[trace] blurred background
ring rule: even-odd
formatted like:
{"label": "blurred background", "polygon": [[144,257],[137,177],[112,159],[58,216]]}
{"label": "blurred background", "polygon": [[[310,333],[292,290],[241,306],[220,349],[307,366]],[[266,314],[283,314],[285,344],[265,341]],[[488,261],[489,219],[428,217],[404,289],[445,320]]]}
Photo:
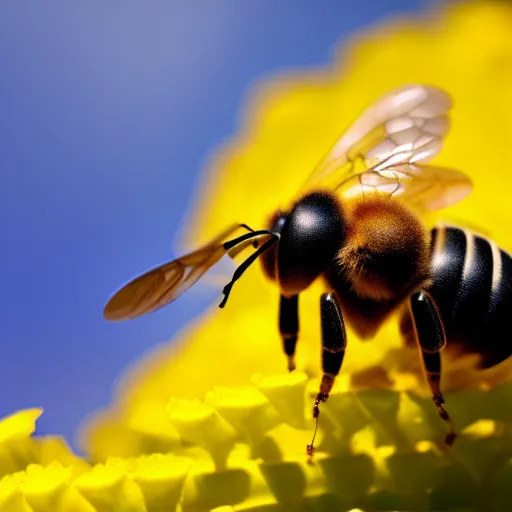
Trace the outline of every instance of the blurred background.
{"label": "blurred background", "polygon": [[410,14],[430,6],[432,2],[413,0],[360,0],[356,2],[291,0],[156,1],[152,2],[90,0],[86,2],[5,0],[0,5],[0,229],[2,253],[0,271],[0,417],[21,408],[41,406],[46,411],[38,423],[40,433],[61,433],[72,442],[76,427],[86,414],[107,403],[117,375],[131,362],[153,346],[168,339],[218,297],[219,289],[194,289],[171,307],[130,322],[111,324],[102,319],[102,307],[112,292],[136,274],[177,255],[177,236],[209,153],[236,130],[240,107],[252,82],[272,73],[330,63],[334,47],[358,31],[401,14]]}

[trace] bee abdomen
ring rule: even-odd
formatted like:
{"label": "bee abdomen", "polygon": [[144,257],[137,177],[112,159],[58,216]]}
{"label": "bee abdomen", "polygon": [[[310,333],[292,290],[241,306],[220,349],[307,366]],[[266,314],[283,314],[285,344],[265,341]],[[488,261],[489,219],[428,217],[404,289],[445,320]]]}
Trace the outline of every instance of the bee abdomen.
{"label": "bee abdomen", "polygon": [[436,227],[432,231],[431,270],[432,284],[429,290],[439,307],[446,333],[448,345],[459,345],[464,351],[479,353],[482,357],[481,365],[485,367],[494,365],[510,356],[512,352],[512,343],[503,342],[502,332],[507,332],[506,322],[511,313],[512,299],[512,258],[492,241],[466,230],[453,227]]}

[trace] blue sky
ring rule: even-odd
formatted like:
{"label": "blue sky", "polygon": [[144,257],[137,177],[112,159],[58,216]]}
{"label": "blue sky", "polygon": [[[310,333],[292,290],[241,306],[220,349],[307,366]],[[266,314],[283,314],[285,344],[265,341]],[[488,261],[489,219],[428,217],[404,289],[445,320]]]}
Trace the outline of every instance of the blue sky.
{"label": "blue sky", "polygon": [[393,15],[415,11],[429,2],[417,0],[360,0],[356,2],[289,0],[145,1],[42,1],[4,0],[0,7],[0,225],[1,240],[0,293],[0,417],[23,407],[41,406],[46,410],[38,425],[41,432],[64,434],[70,441],[83,416],[108,402],[114,381],[127,364],[158,343],[168,339],[206,307],[212,296],[197,294],[184,297],[169,309],[126,323],[107,323],[102,316],[103,305],[112,292],[134,274],[176,255],[172,248],[204,161],[215,146],[235,131],[240,106],[248,86],[255,80],[273,72],[327,63],[338,40]]}

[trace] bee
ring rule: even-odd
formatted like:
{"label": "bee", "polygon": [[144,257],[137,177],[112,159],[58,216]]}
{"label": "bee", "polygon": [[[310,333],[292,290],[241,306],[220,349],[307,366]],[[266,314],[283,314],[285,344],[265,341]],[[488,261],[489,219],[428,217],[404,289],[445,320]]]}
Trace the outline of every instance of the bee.
{"label": "bee", "polygon": [[[318,427],[319,405],[327,400],[342,365],[347,344],[346,323],[363,339],[372,339],[389,315],[398,311],[401,315],[401,331],[406,344],[417,346],[434,405],[447,426],[446,444],[451,445],[456,437],[441,390],[441,353],[447,347],[478,354],[481,368],[492,367],[512,355],[512,344],[503,343],[500,333],[506,330],[512,296],[512,258],[494,242],[466,229],[441,225],[428,230],[423,215],[458,203],[472,191],[472,183],[466,175],[456,170],[427,164],[440,151],[449,128],[450,97],[445,91],[429,85],[413,84],[391,90],[366,109],[336,142],[311,173],[289,208],[273,213],[266,229],[254,230],[244,224],[234,224],[198,250],[155,268],[134,279],[114,294],[105,306],[104,315],[109,321],[129,319],[157,310],[178,298],[226,254],[233,258],[252,244],[255,250],[240,264],[223,290],[224,297],[219,307],[224,308],[234,284],[258,257],[265,275],[279,287],[279,330],[289,372],[295,370],[295,354],[299,331],[298,299],[318,277],[324,280],[326,291],[320,298],[322,378],[313,403],[313,416]],[[312,455],[316,429],[312,441],[307,447],[307,454]]]}

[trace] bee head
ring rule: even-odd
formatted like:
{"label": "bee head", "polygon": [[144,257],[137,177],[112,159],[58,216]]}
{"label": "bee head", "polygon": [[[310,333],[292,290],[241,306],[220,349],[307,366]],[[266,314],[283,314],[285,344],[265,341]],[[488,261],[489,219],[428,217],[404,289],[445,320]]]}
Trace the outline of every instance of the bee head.
{"label": "bee head", "polygon": [[321,192],[312,192],[296,202],[289,212],[278,211],[270,220],[270,230],[280,233],[280,242],[262,257],[263,269],[268,277],[278,282],[283,295],[289,297],[296,295],[305,289],[323,272],[336,255],[338,250],[344,242],[346,230],[342,206],[332,194]]}

